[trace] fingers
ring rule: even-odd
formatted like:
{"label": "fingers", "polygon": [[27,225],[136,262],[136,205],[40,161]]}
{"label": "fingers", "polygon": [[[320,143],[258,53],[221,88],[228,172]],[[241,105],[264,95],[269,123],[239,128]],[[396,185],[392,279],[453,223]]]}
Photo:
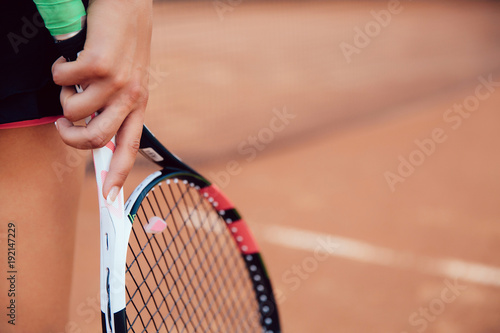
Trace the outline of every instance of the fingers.
{"label": "fingers", "polygon": [[[57,122],[60,135],[63,141],[70,146],[81,149],[92,149],[99,148],[107,144],[110,140],[118,131],[123,121],[136,110],[144,111],[148,96],[147,89],[137,84],[130,87],[124,92],[114,98],[109,98],[108,105],[103,106],[102,102],[96,101],[101,97],[99,88],[95,88],[99,84],[95,84],[88,87],[81,93],[76,93],[72,87],[63,87],[61,94],[61,103],[63,107],[65,118]],[[90,121],[87,127],[75,126],[71,123],[84,119],[98,110],[100,114]],[[138,119],[142,122],[142,118]]]}
{"label": "fingers", "polygon": [[60,99],[65,118],[73,122],[83,119],[96,112],[105,108],[107,104],[112,102],[110,95],[114,92],[104,84],[96,83],[85,87],[84,91],[80,93],[76,93],[74,87],[63,87],[61,91]]}
{"label": "fingers", "polygon": [[110,108],[100,114],[90,121],[86,127],[82,126],[76,126],[69,120],[65,118],[58,119],[56,123],[60,136],[65,143],[73,147],[80,149],[93,149],[105,146],[119,129],[125,117],[123,112],[115,112]]}
{"label": "fingers", "polygon": [[87,51],[82,51],[79,56],[75,61],[68,62],[62,57],[56,60],[52,66],[52,74],[54,82],[58,85],[63,86],[73,86],[77,84],[81,84],[90,80],[94,80],[97,78],[104,78],[113,76],[115,68],[114,64],[104,55],[98,55],[97,53],[91,54]]}
{"label": "fingers", "polygon": [[57,85],[64,86],[73,86],[77,84],[80,84],[90,77],[90,71],[86,67],[81,60],[77,59],[76,61],[68,62],[63,58],[65,57],[61,57],[56,60],[52,66],[52,76],[54,81]]}
{"label": "fingers", "polygon": [[133,166],[140,143],[140,139],[142,131],[144,116],[142,111],[138,110],[130,113],[123,123],[116,137],[116,149],[112,158],[108,174],[103,185],[103,195],[109,202],[113,202],[115,200],[119,190],[123,185],[129,173]]}

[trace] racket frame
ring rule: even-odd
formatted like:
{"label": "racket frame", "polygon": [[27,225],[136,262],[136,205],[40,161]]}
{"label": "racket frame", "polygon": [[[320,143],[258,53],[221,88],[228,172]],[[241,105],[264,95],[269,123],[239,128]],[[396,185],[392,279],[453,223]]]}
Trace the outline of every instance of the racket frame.
{"label": "racket frame", "polygon": [[[184,163],[180,159],[165,148],[154,136],[144,125],[140,145],[140,152],[148,159],[163,168],[161,171],[155,171],[143,180],[130,195],[125,205],[125,214],[132,225],[137,212],[143,200],[147,195],[149,191],[160,183],[169,179],[177,179],[195,188],[214,209],[224,222],[236,245],[245,264],[254,291],[260,314],[260,323],[263,328],[263,332],[276,333],[281,332],[277,307],[269,277],[255,240],[246,223],[230,201],[216,186]],[[225,209],[219,209],[222,205]]]}

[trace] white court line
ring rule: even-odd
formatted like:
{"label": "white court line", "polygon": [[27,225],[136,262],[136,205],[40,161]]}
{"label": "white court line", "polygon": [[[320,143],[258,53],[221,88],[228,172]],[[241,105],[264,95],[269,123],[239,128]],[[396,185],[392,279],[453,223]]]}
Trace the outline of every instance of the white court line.
{"label": "white court line", "polygon": [[408,252],[397,251],[348,238],[294,228],[274,225],[259,225],[259,229],[267,242],[290,248],[325,254],[334,257],[344,258],[361,262],[416,271],[427,274],[447,277],[489,286],[500,287],[500,268],[456,259],[434,258],[416,255]]}

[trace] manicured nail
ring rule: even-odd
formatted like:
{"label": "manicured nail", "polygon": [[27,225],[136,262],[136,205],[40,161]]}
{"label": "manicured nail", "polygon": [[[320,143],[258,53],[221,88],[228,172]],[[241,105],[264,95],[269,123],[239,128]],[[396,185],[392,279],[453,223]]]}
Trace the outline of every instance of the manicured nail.
{"label": "manicured nail", "polygon": [[114,186],[110,191],[106,199],[108,205],[112,205],[115,201],[119,193],[120,189],[116,186]]}
{"label": "manicured nail", "polygon": [[58,130],[58,125],[56,120],[54,123],[57,130]]}

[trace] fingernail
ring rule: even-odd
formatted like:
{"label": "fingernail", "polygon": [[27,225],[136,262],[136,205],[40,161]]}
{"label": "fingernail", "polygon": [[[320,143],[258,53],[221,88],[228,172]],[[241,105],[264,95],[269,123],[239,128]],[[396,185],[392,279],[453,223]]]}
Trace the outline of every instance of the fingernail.
{"label": "fingernail", "polygon": [[116,186],[114,186],[110,191],[107,196],[106,200],[109,205],[112,205],[115,201],[119,193],[120,189]]}
{"label": "fingernail", "polygon": [[57,130],[58,130],[58,125],[56,120],[54,123]]}

